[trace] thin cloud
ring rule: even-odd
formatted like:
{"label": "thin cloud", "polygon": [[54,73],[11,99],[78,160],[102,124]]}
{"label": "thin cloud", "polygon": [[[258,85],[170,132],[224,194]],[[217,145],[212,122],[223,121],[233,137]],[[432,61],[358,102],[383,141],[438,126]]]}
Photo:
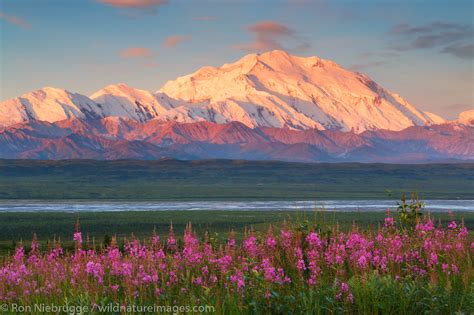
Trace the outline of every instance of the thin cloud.
{"label": "thin cloud", "polygon": [[192,17],[192,20],[199,21],[206,21],[215,20],[218,18],[214,16],[195,16],[197,17]]}
{"label": "thin cloud", "polygon": [[120,51],[119,55],[123,58],[151,58],[155,55],[154,54],[150,49],[143,47],[131,47]]}
{"label": "thin cloud", "polygon": [[152,50],[144,47],[130,47],[119,52],[119,56],[125,59],[130,59],[147,68],[153,68],[158,66],[156,65],[158,65],[154,59],[155,59],[156,55]]}
{"label": "thin cloud", "polygon": [[392,27],[388,33],[396,39],[399,44],[390,46],[392,49],[398,51],[404,51],[420,49],[439,49],[439,52],[450,54],[459,58],[466,59],[472,59],[474,55],[472,51],[474,34],[472,26],[463,24],[440,22],[439,21],[428,24],[419,26],[415,26],[408,24],[399,24]]}
{"label": "thin cloud", "polygon": [[472,44],[467,44],[465,45],[451,45],[446,47],[441,50],[442,53],[446,53],[451,54],[457,57],[462,59],[466,59],[471,60],[469,59],[474,59],[474,45]]}
{"label": "thin cloud", "polygon": [[398,52],[386,51],[369,51],[371,52],[366,52],[359,54],[359,58],[375,58],[379,57],[384,58],[392,58],[399,57],[399,53]]}
{"label": "thin cloud", "polygon": [[167,0],[97,0],[101,3],[112,6],[120,8],[133,8],[138,9],[151,8],[155,8],[168,2]]}
{"label": "thin cloud", "polygon": [[24,19],[16,16],[10,15],[8,15],[2,12],[0,12],[0,19],[5,21],[11,24],[22,27],[22,28],[29,29],[33,26],[32,25]]}
{"label": "thin cloud", "polygon": [[423,34],[435,32],[453,31],[457,31],[462,32],[470,29],[469,25],[465,25],[453,23],[449,23],[437,21],[423,26],[416,26],[416,27],[406,23],[396,25],[391,28],[390,33],[395,34]]}
{"label": "thin cloud", "polygon": [[385,66],[390,64],[394,60],[399,57],[399,53],[390,51],[371,51],[369,52],[364,52],[359,54],[358,57],[359,62],[352,65],[349,67],[353,70],[358,71],[364,70],[370,68]]}
{"label": "thin cloud", "polygon": [[259,52],[277,49],[284,49],[282,42],[288,40],[297,41],[296,46],[292,49],[299,50],[305,50],[309,48],[309,44],[300,38],[293,29],[283,24],[271,20],[267,20],[248,26],[247,30],[253,34],[256,38],[251,43],[234,45],[234,48],[241,50],[253,52]]}
{"label": "thin cloud", "polygon": [[122,10],[122,14],[127,17],[132,18],[138,18],[144,15],[155,15],[157,12],[157,8],[168,3],[168,0],[95,0],[103,4],[111,6]]}
{"label": "thin cloud", "polygon": [[165,47],[170,48],[174,47],[183,42],[191,40],[191,36],[187,35],[172,35],[174,36],[169,36],[169,37],[165,39],[164,44]]}
{"label": "thin cloud", "polygon": [[355,71],[364,70],[368,68],[371,68],[383,66],[388,64],[388,61],[385,61],[378,60],[374,61],[368,61],[364,63],[360,63],[351,65],[350,68]]}

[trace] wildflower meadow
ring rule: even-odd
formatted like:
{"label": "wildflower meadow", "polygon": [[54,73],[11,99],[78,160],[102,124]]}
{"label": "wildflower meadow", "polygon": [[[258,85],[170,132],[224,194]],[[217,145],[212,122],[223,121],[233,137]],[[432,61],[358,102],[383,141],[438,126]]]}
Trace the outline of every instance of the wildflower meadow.
{"label": "wildflower meadow", "polygon": [[101,307],[114,303],[123,306],[143,305],[180,306],[196,307],[206,305],[212,309],[199,309],[201,313],[236,314],[349,314],[353,313],[374,314],[468,314],[474,312],[474,279],[472,259],[474,252],[474,239],[462,222],[451,221],[443,226],[428,216],[417,217],[411,225],[403,224],[399,217],[389,214],[378,228],[362,230],[356,224],[349,230],[341,231],[337,224],[327,228],[321,228],[316,224],[284,223],[278,229],[270,227],[266,232],[245,231],[242,239],[237,241],[232,231],[225,242],[207,235],[196,235],[189,224],[183,236],[177,238],[171,228],[167,237],[161,238],[155,233],[146,239],[111,240],[110,244],[94,248],[84,240],[79,228],[73,235],[76,249],[65,251],[58,240],[42,249],[34,238],[28,251],[20,244],[14,253],[3,259],[0,271],[0,300],[9,305],[30,305],[37,303],[90,307],[91,312],[101,313]]}

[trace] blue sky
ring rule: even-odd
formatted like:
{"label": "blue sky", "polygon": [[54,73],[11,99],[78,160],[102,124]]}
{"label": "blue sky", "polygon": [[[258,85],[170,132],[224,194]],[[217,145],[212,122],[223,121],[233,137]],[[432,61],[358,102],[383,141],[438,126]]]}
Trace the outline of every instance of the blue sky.
{"label": "blue sky", "polygon": [[0,99],[4,100],[44,86],[55,86],[88,95],[108,84],[124,82],[134,87],[155,91],[167,81],[194,71],[204,65],[218,66],[235,60],[250,52],[281,48],[298,55],[314,55],[333,60],[345,67],[366,73],[383,86],[398,93],[420,108],[434,112],[448,118],[453,118],[461,111],[474,107],[473,48],[473,1],[388,1],[314,1],[294,0],[290,1],[180,0],[0,0]]}

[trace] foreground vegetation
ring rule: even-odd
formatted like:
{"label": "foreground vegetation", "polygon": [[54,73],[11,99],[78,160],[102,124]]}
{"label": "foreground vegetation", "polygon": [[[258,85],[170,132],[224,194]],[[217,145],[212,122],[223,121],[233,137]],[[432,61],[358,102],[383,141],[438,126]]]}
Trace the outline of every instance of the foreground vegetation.
{"label": "foreground vegetation", "polygon": [[155,233],[143,240],[134,237],[122,242],[113,237],[109,244],[95,245],[85,238],[78,226],[74,236],[74,248],[66,252],[59,241],[51,242],[47,248],[43,247],[34,239],[28,251],[20,244],[12,255],[4,259],[0,272],[0,300],[13,304],[27,305],[35,302],[94,307],[105,306],[112,302],[122,305],[147,305],[158,304],[163,306],[190,305],[211,305],[217,313],[304,313],[309,314],[332,313],[397,314],[447,314],[474,312],[474,271],[472,262],[474,242],[463,222],[452,220],[441,226],[430,217],[419,214],[416,208],[405,207],[394,217],[390,213],[379,227],[366,229],[355,224],[345,231],[337,224],[327,225],[316,219],[301,218],[290,223],[284,223],[278,228],[270,227],[264,232],[245,230],[240,242],[231,231],[223,241],[208,233],[197,235],[189,223],[180,241],[172,228],[165,238]]}
{"label": "foreground vegetation", "polygon": [[18,160],[0,160],[0,199],[135,199],[139,200],[158,199],[200,200],[204,199],[225,200],[248,199],[287,200],[356,199],[386,199],[390,193],[397,199],[403,191],[416,191],[425,199],[474,199],[474,164],[435,164],[413,165],[343,163],[339,164],[315,163],[293,163],[262,161],[243,161],[221,160],[187,161],[168,160],[154,161],[97,161],[87,160],[53,161]]}
{"label": "foreground vegetation", "polygon": [[[6,254],[14,252],[16,245],[21,242],[29,248],[33,234],[36,234],[38,242],[43,246],[47,246],[55,239],[61,241],[63,247],[71,250],[74,246],[71,236],[71,231],[76,221],[80,220],[84,239],[88,239],[98,247],[104,243],[108,243],[113,235],[120,241],[124,238],[133,235],[140,239],[146,238],[154,231],[162,237],[167,235],[168,228],[171,222],[178,237],[182,235],[188,222],[192,222],[194,231],[201,235],[208,233],[213,237],[222,241],[226,239],[229,232],[234,229],[236,239],[241,241],[244,229],[252,227],[256,232],[263,232],[267,230],[270,224],[279,229],[283,221],[291,222],[309,220],[317,223],[325,229],[337,224],[342,231],[349,231],[354,223],[358,225],[360,229],[377,229],[379,225],[383,225],[385,214],[381,212],[345,212],[325,211],[317,210],[302,211],[152,211],[96,212],[27,212],[23,213],[7,212],[0,212],[0,257]],[[455,212],[453,213],[433,213],[432,217],[438,223],[445,224],[452,220],[463,220],[465,225],[470,231],[474,230],[474,212]]]}

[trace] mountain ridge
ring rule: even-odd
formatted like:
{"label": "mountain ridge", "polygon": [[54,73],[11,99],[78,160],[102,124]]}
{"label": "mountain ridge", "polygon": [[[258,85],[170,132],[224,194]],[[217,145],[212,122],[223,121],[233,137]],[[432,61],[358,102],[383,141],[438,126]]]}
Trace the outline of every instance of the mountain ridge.
{"label": "mountain ridge", "polygon": [[58,88],[46,87],[0,103],[0,158],[51,159],[152,159],[173,158],[189,160],[198,159],[222,159],[277,160],[303,162],[376,162],[403,163],[454,160],[465,161],[474,160],[474,109],[460,114],[458,120],[448,121],[432,113],[419,110],[400,96],[382,87],[366,75],[345,69],[334,62],[317,57],[298,57],[279,50],[260,54],[250,54],[234,62],[217,67],[203,67],[192,73],[167,82],[154,93],[131,87],[123,83],[109,85],[95,92],[89,97]]}
{"label": "mountain ridge", "polygon": [[220,124],[205,121],[188,123],[168,122],[153,120],[144,123],[140,123],[130,119],[113,119],[108,117],[94,120],[70,119],[52,123],[35,121],[15,125],[0,132],[0,158],[51,159],[98,159],[102,160],[119,159],[151,159],[174,158],[187,160],[202,159],[214,159],[276,160],[302,162],[370,162],[405,163],[443,161],[447,160],[474,161],[474,126],[451,123],[427,126],[413,126],[400,131],[377,130],[360,133],[311,129],[303,130],[263,127],[250,128],[240,122]]}
{"label": "mountain ridge", "polygon": [[232,63],[225,64],[220,67],[202,67],[195,72],[168,82],[154,93],[130,87],[122,83],[109,85],[93,93],[90,97],[60,89],[47,87],[0,103],[0,127],[6,127],[21,122],[35,120],[54,122],[70,118],[93,119],[108,117],[129,118],[143,123],[154,119],[184,123],[206,121],[224,124],[237,120],[249,127],[272,127],[298,130],[311,129],[349,131],[357,133],[378,129],[401,130],[410,126],[445,123],[444,119],[432,113],[420,111],[397,94],[383,88],[364,74],[347,70],[332,61],[316,57],[300,57],[291,55],[286,52],[276,50],[260,54],[249,54]]}

